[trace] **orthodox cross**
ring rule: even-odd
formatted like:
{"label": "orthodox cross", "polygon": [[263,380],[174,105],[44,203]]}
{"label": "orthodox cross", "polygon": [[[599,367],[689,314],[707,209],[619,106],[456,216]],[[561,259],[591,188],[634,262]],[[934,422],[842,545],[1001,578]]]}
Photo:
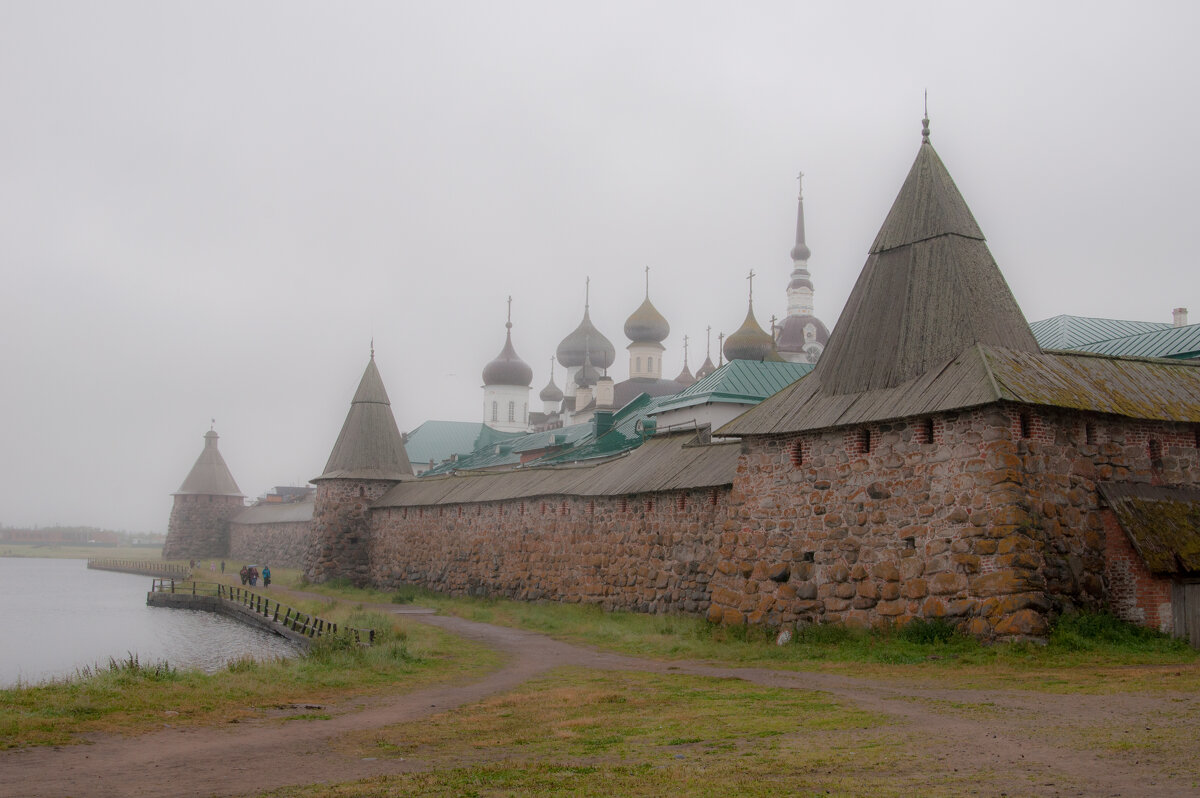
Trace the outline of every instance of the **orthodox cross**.
{"label": "orthodox cross", "polygon": [[508,304],[507,315],[506,328],[510,330],[512,326],[511,321],[511,311],[512,299],[511,295],[507,297],[507,306]]}
{"label": "orthodox cross", "polygon": [[753,278],[756,276],[752,268],[749,273],[747,278],[749,282],[749,300],[752,305],[753,293]]}
{"label": "orthodox cross", "polygon": [[718,336],[718,340],[719,348],[718,346],[719,356],[719,365],[723,365],[723,345],[724,333],[720,332]]}
{"label": "orthodox cross", "polygon": [[798,188],[798,197],[802,199],[802,181],[804,174],[802,171],[797,174]]}
{"label": "orthodox cross", "polygon": [[648,300],[648,278],[650,267],[647,265],[645,268],[645,273],[646,293],[646,297]]}
{"label": "orthodox cross", "polygon": [[770,319],[771,329],[771,334],[772,338],[776,338],[776,325],[777,317],[773,314]]}

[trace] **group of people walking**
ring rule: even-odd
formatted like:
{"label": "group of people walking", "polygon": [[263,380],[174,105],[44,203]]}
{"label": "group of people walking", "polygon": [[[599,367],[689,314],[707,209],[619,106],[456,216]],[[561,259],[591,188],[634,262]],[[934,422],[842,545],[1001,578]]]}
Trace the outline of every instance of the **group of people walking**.
{"label": "group of people walking", "polygon": [[[260,572],[256,565],[244,566],[238,571],[243,585],[257,586],[258,580],[260,576]],[[261,575],[264,588],[269,587],[271,580],[271,574],[269,566],[264,565],[261,571]]]}

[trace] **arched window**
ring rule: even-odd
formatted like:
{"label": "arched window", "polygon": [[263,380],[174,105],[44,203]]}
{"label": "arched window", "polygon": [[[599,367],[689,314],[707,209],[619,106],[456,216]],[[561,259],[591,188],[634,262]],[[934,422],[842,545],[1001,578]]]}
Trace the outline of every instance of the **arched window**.
{"label": "arched window", "polygon": [[511,401],[508,404],[508,422],[515,422],[515,402]]}
{"label": "arched window", "polygon": [[642,368],[641,363],[641,358],[637,357],[635,360],[635,372],[641,372]]}
{"label": "arched window", "polygon": [[495,401],[493,401],[491,411],[491,419],[493,422],[498,421],[498,403]]}
{"label": "arched window", "polygon": [[647,360],[647,371],[649,372],[653,371],[653,357],[648,355]]}

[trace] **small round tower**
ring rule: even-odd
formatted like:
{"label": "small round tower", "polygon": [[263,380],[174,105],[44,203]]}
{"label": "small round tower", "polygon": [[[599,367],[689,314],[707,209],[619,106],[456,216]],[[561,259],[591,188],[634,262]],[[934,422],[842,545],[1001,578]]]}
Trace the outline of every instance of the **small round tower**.
{"label": "small round tower", "polygon": [[204,436],[204,448],[180,488],[173,495],[173,505],[162,555],[163,559],[190,559],[227,556],[229,549],[229,521],[245,508],[244,497],[218,449],[218,434],[211,428]]}

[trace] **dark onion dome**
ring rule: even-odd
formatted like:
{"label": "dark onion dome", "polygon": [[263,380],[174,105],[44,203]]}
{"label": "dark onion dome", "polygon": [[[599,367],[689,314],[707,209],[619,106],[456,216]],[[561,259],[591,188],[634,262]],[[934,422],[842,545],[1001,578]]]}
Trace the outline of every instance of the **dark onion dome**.
{"label": "dark onion dome", "polygon": [[653,305],[647,296],[644,301],[625,322],[624,331],[626,337],[635,343],[660,343],[669,336],[670,328],[668,322]]}
{"label": "dark onion dome", "polygon": [[597,369],[591,364],[594,362],[594,354],[590,357],[585,358],[581,366],[574,379],[575,384],[579,387],[587,387],[594,386],[597,382],[601,375]]}
{"label": "dark onion dome", "polygon": [[[785,318],[780,326],[776,341],[777,350],[781,352],[796,353],[803,352],[808,344],[815,342],[824,346],[828,342],[829,332],[823,322],[811,315],[792,315]],[[806,338],[805,330],[810,324],[815,328],[815,335],[811,340]]]}
{"label": "dark onion dome", "polygon": [[692,374],[686,363],[685,363],[679,375],[675,379],[674,381],[683,387],[687,387],[695,383],[696,379]]}
{"label": "dark onion dome", "polygon": [[560,343],[556,351],[558,362],[568,368],[579,367],[584,364],[585,352],[590,351],[590,360],[592,365],[600,369],[608,369],[615,361],[615,349],[610,341],[594,327],[591,321],[587,306],[580,325]]}
{"label": "dark onion dome", "polygon": [[560,402],[564,397],[563,391],[555,384],[552,374],[550,380],[541,391],[539,395],[540,400],[544,402]]}
{"label": "dark onion dome", "polygon": [[511,322],[507,326],[506,342],[500,354],[483,369],[482,375],[484,385],[531,386],[533,374],[531,367],[518,357],[512,344],[511,337]]}
{"label": "dark onion dome", "polygon": [[751,304],[742,326],[725,340],[723,350],[727,360],[745,360],[762,361],[768,358],[774,350],[774,339],[760,327],[755,318]]}

